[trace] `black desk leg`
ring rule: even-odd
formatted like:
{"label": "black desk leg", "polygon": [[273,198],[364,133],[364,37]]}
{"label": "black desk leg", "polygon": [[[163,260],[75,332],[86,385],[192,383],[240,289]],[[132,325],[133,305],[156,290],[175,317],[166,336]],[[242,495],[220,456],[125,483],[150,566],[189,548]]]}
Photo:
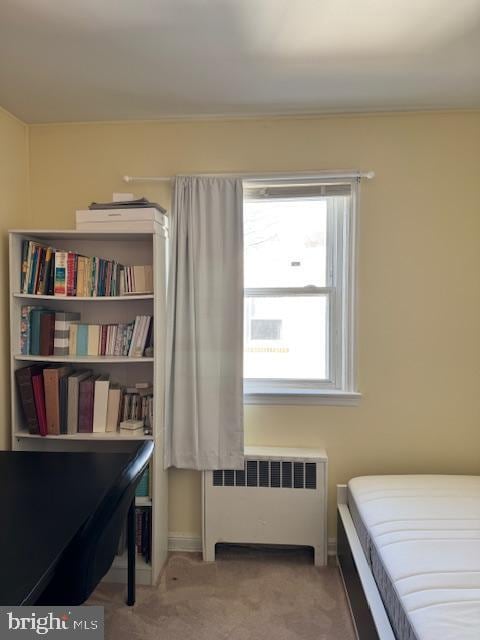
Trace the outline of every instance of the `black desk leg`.
{"label": "black desk leg", "polygon": [[129,508],[127,522],[127,544],[128,562],[127,579],[128,583],[127,590],[127,605],[132,607],[135,603],[135,567],[136,545],[136,523],[135,500],[134,498]]}

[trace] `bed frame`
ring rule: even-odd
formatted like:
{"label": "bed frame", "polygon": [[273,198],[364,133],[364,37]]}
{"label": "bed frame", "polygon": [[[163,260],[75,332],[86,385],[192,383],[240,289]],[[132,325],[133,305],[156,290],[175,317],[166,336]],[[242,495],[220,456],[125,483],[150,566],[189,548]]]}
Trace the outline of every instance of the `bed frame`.
{"label": "bed frame", "polygon": [[359,640],[396,640],[374,578],[364,553],[349,510],[347,500],[347,485],[337,485],[337,559],[355,627],[356,635]]}

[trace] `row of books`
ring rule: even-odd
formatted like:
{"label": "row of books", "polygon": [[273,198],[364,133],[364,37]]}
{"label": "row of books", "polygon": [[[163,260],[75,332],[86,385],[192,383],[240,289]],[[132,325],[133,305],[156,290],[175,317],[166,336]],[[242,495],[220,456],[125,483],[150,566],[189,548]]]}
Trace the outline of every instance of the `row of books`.
{"label": "row of books", "polygon": [[134,390],[127,388],[123,396],[121,408],[121,422],[130,421],[141,421],[145,429],[150,431],[152,427],[153,405],[153,388],[145,387],[136,387]]}
{"label": "row of books", "polygon": [[69,328],[71,323],[80,319],[80,313],[54,311],[40,307],[22,304],[21,311],[20,337],[21,343],[20,348],[23,355],[68,355],[68,344]]}
{"label": "row of books", "polygon": [[137,553],[141,555],[148,564],[151,560],[151,521],[152,509],[144,507],[136,507],[136,543]]}
{"label": "row of books", "polygon": [[151,316],[144,315],[136,317],[134,322],[126,324],[98,324],[72,323],[69,328],[68,351],[69,355],[141,357],[145,355],[152,355],[153,339],[153,325]]}
{"label": "row of books", "polygon": [[55,311],[41,307],[23,305],[21,309],[21,353],[25,355],[41,355],[48,356],[52,355],[89,356],[120,356],[143,357],[145,350],[150,350],[153,345],[153,328],[152,317],[147,315],[137,316],[134,322],[123,324],[97,324],[80,322],[80,313],[74,312]]}
{"label": "row of books", "polygon": [[141,265],[139,266],[125,266],[120,271],[120,287],[121,295],[151,293],[153,292],[153,268],[149,265]]}
{"label": "row of books", "polygon": [[62,296],[81,296],[85,297],[104,296],[117,296],[153,292],[153,269],[151,265],[125,266],[115,261],[97,257],[89,257],[70,251],[59,250],[33,241],[22,240],[22,257],[20,291],[24,294]]}
{"label": "row of books", "polygon": [[[34,365],[18,369],[15,372],[24,419],[29,433],[45,436],[66,434],[116,432],[123,420],[141,421],[140,427],[146,426],[150,431],[153,423],[153,389],[150,383],[138,383],[132,388],[123,389],[121,385],[110,382],[108,376],[93,374],[91,370],[75,370],[63,365],[56,366]],[[140,399],[134,405],[143,407],[141,411],[136,410],[133,416],[133,403],[130,396],[136,396]],[[145,403],[139,398],[146,398]]]}
{"label": "row of books", "polygon": [[[151,544],[152,516],[151,509],[147,507],[136,507],[135,513],[136,517],[136,549],[138,554],[142,556],[147,563],[151,563]],[[127,544],[127,540],[126,527],[124,527],[121,534],[117,551],[117,555],[121,556],[126,552]]]}

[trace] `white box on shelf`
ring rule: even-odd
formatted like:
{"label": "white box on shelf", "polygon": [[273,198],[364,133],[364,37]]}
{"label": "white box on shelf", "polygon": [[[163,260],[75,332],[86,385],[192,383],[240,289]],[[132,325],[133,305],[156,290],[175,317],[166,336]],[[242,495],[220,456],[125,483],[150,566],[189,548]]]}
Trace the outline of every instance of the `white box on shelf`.
{"label": "white box on shelf", "polygon": [[167,216],[154,207],[139,208],[82,210],[76,210],[76,230],[81,231],[132,231],[152,233],[160,229],[168,227],[168,220]]}
{"label": "white box on shelf", "polygon": [[128,435],[138,435],[143,433],[144,427],[143,421],[139,420],[130,419],[120,422],[120,428],[119,430],[121,434]]}

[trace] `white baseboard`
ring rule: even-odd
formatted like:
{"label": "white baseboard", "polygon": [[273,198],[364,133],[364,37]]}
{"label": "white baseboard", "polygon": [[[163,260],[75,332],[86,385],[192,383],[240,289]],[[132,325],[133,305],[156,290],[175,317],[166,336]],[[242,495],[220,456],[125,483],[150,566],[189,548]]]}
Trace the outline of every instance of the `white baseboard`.
{"label": "white baseboard", "polygon": [[[202,542],[201,537],[186,533],[176,532],[170,532],[168,539],[168,547],[169,551],[189,552],[196,553],[202,552]],[[336,556],[336,538],[329,538],[328,541],[327,550],[328,556]]]}
{"label": "white baseboard", "polygon": [[169,551],[173,551],[197,553],[202,552],[202,541],[201,537],[186,533],[176,532],[169,532],[168,541],[168,547]]}

